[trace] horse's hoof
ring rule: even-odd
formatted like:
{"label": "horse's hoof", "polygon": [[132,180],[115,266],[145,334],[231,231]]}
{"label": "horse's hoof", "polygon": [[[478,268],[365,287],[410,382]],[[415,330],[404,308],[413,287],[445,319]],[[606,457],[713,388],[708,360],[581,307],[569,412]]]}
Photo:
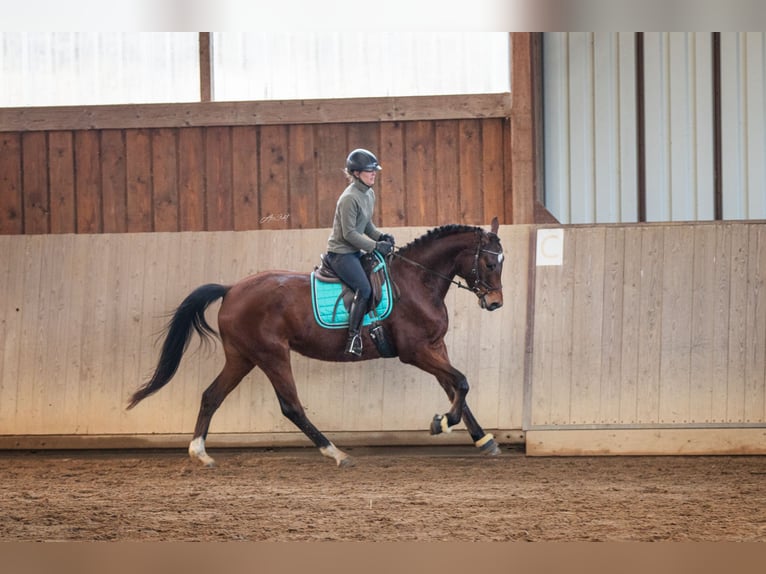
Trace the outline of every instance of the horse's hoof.
{"label": "horse's hoof", "polygon": [[430,425],[430,435],[439,435],[442,431],[442,423],[443,415],[436,414],[433,419]]}
{"label": "horse's hoof", "polygon": [[498,456],[502,454],[502,452],[498,445],[493,441],[487,444],[480,448],[482,454],[488,456]]}
{"label": "horse's hoof", "polygon": [[355,466],[355,462],[353,458],[346,456],[346,457],[341,459],[337,461],[337,466],[341,468],[349,468]]}
{"label": "horse's hoof", "polygon": [[475,444],[480,450],[484,454],[488,456],[497,456],[501,454],[501,450],[494,439],[494,437],[491,433],[487,433],[483,438],[476,441]]}

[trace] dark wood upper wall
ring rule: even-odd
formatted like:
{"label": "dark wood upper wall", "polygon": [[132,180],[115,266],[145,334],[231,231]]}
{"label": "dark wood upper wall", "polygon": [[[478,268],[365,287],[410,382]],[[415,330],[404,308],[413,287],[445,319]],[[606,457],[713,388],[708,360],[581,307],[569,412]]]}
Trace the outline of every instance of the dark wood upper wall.
{"label": "dark wood upper wall", "polygon": [[486,225],[496,214],[503,224],[547,221],[539,200],[539,88],[539,37],[529,33],[512,33],[512,94],[291,101],[243,102],[0,109],[0,234],[93,233],[270,229],[331,227],[336,198],[345,186],[343,164],[350,149],[362,146],[376,152],[384,168],[375,186],[378,199],[375,223],[382,227],[435,226],[450,223]]}
{"label": "dark wood upper wall", "polygon": [[375,187],[378,196],[376,222],[385,227],[435,225],[448,223],[485,224],[496,214],[504,220],[507,177],[504,167],[506,119],[490,119],[209,127],[116,129],[14,132],[0,132],[0,234],[64,233],[108,233],[166,231],[237,230],[331,227],[335,201],[346,184],[342,168],[350,148],[365,147],[376,152],[384,168]]}

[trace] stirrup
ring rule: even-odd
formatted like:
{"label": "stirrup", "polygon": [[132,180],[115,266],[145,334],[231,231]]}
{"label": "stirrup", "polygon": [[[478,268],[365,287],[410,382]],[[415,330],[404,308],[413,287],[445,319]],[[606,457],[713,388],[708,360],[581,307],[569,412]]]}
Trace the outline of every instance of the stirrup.
{"label": "stirrup", "polygon": [[346,353],[355,355],[356,356],[361,356],[362,354],[363,347],[361,335],[357,332],[349,336],[347,344]]}

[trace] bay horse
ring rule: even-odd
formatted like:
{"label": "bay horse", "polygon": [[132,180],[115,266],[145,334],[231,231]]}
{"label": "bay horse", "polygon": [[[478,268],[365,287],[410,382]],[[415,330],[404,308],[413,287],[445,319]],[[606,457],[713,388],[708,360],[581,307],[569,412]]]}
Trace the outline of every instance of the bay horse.
{"label": "bay horse", "polygon": [[[205,442],[212,417],[227,396],[254,367],[259,367],[271,381],[283,414],[309,438],[324,456],[334,459],[339,467],[352,464],[350,457],[331,442],[309,420],[299,399],[291,368],[290,350],[315,359],[338,362],[375,359],[381,356],[366,330],[363,337],[364,352],[359,358],[345,353],[345,329],[328,330],[318,325],[311,310],[310,274],[270,270],[251,275],[231,285],[208,284],[198,287],[187,296],[173,313],[166,328],[160,356],[152,377],[131,396],[127,408],[131,408],[166,385],[175,374],[194,330],[203,341],[215,336],[220,337],[225,355],[225,365],[203,394],[189,454],[206,466],[214,466],[214,460],[206,453]],[[477,227],[453,224],[435,228],[394,252],[389,264],[389,273],[401,294],[389,316],[381,323],[399,359],[434,375],[452,403],[445,415],[435,415],[430,426],[431,435],[446,432],[463,420],[475,445],[484,453],[496,455],[501,452],[492,435],[482,429],[465,402],[469,386],[465,376],[451,364],[444,339],[448,329],[448,311],[444,301],[449,288],[454,284],[472,291],[477,296],[480,308],[492,311],[503,305],[502,282],[503,250],[497,233],[498,221],[494,218],[489,232]],[[218,313],[218,333],[206,322],[205,309],[221,297],[222,302]],[[466,285],[453,280],[457,276],[466,281]]]}

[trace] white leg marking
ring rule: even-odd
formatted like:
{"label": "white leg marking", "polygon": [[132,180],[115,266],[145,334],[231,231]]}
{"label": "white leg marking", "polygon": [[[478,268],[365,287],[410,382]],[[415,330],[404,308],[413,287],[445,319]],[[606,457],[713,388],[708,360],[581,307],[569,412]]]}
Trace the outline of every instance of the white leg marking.
{"label": "white leg marking", "polygon": [[215,465],[214,459],[207,454],[205,448],[205,440],[201,437],[197,437],[191,441],[188,451],[191,458],[199,460],[204,466],[211,467]]}
{"label": "white leg marking", "polygon": [[333,458],[336,462],[337,466],[342,466],[346,465],[351,464],[351,460],[349,456],[345,453],[336,447],[334,444],[330,443],[330,445],[319,449],[322,455],[329,458]]}

